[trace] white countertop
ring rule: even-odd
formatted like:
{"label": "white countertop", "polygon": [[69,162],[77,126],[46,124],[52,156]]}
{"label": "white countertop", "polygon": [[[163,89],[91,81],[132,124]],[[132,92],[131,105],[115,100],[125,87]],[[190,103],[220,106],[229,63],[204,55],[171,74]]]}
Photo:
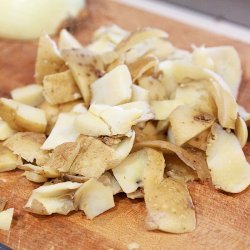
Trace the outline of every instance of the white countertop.
{"label": "white countertop", "polygon": [[115,1],[141,9],[150,12],[163,16],[195,26],[214,33],[223,35],[240,41],[245,42],[250,44],[250,29],[240,25],[227,21],[223,20],[219,20],[211,16],[207,15],[188,9],[184,8],[168,3],[155,0],[115,0]]}

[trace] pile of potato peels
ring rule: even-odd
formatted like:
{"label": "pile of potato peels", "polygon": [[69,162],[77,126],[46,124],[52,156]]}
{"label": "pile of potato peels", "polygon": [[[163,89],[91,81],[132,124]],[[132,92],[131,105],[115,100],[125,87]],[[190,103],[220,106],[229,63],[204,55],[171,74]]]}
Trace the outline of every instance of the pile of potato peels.
{"label": "pile of potato peels", "polygon": [[[250,114],[236,103],[237,96],[242,74],[240,59],[235,49],[231,46],[211,47],[193,47],[192,53],[176,48],[168,40],[168,34],[161,30],[147,27],[131,33],[115,25],[108,27],[101,27],[95,32],[91,43],[84,48],[67,30],[61,30],[58,45],[46,34],[40,38],[35,69],[36,83],[15,89],[11,93],[12,99],[0,98],[0,172],[14,170],[16,167],[25,171],[23,175],[29,180],[43,185],[33,191],[25,206],[26,211],[47,216],[54,213],[65,215],[74,210],[82,210],[90,220],[115,206],[114,195],[123,192],[131,199],[144,198],[147,210],[146,224],[149,230],[161,230],[166,232],[181,233],[189,232],[195,229],[196,223],[195,210],[186,183],[190,181],[211,181],[215,188],[231,193],[241,192],[250,185],[250,166],[246,159],[242,150],[247,141],[250,122]],[[0,212],[0,220],[4,221],[7,229],[13,213],[12,209],[6,217],[6,211]]]}

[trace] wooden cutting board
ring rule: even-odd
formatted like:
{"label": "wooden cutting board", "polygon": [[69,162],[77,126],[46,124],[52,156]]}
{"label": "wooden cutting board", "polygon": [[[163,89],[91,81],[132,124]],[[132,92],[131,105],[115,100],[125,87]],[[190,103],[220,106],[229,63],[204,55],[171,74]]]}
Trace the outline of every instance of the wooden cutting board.
{"label": "wooden cutting board", "polygon": [[[14,207],[15,211],[13,223],[10,232],[0,231],[0,241],[14,249],[122,249],[127,249],[128,244],[135,242],[139,244],[141,249],[224,249],[250,249],[250,188],[239,194],[229,195],[215,190],[208,184],[190,183],[189,188],[195,205],[197,217],[197,227],[194,232],[180,235],[157,232],[147,232],[144,221],[146,213],[144,202],[128,200],[125,196],[115,197],[116,207],[91,221],[86,219],[82,212],[73,212],[69,216],[53,215],[48,217],[29,214],[23,208],[32,190],[38,186],[30,182],[21,176],[22,171],[15,171],[10,173],[0,173],[0,196],[8,199],[7,207]],[[244,77],[241,88],[238,102],[243,105],[250,111],[250,45],[217,35],[165,18],[110,1],[91,1],[89,3],[89,16],[77,24],[78,28],[75,34],[79,40],[85,43],[89,41],[93,31],[101,25],[115,23],[129,30],[133,30],[139,27],[150,26],[161,28],[169,32],[171,41],[180,48],[190,49],[190,44],[213,46],[220,45],[234,45],[240,54],[244,71]],[[10,90],[18,86],[33,82],[34,67],[37,45],[37,41],[27,42],[0,40],[0,94],[7,96]],[[250,142],[244,149],[250,161]]]}

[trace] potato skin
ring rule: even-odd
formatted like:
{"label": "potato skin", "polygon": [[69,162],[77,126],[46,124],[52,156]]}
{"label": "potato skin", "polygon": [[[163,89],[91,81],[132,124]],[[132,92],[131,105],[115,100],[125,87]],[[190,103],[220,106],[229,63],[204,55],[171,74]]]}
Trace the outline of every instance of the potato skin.
{"label": "potato skin", "polygon": [[[42,110],[23,104],[20,103],[9,99],[4,98],[0,98],[0,117],[8,123],[11,128],[17,131],[29,131],[33,132],[44,133],[46,129],[47,123],[47,121],[45,115]],[[19,114],[21,113],[21,109],[23,109],[22,113],[28,114],[29,109],[31,109],[33,113],[36,109],[36,112],[39,117],[39,118],[43,120],[41,123],[37,122],[36,119],[38,117],[32,117],[32,119],[26,119],[23,115]],[[28,110],[24,112],[23,113],[24,109],[24,108]],[[39,113],[39,115],[37,111],[41,112]]]}

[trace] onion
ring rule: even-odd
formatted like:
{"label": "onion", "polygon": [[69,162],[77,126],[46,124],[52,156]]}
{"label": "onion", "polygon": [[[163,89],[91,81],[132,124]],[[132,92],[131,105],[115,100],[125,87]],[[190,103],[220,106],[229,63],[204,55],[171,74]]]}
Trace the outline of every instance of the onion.
{"label": "onion", "polygon": [[51,34],[55,33],[57,29],[59,24],[64,20],[70,17],[75,17],[79,12],[81,8],[85,7],[85,0],[0,0],[0,36],[2,37],[16,39],[31,39],[39,37],[44,32]]}

